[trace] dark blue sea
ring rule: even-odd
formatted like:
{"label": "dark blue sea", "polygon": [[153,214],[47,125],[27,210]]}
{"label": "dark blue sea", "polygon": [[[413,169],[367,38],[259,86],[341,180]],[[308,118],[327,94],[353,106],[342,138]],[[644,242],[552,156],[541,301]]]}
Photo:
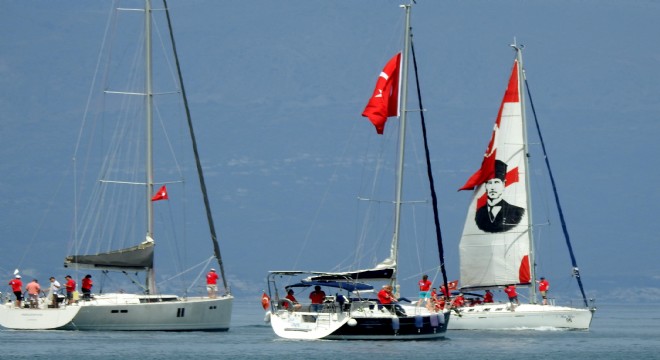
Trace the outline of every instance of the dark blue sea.
{"label": "dark blue sea", "polygon": [[531,330],[513,331],[449,331],[445,340],[425,341],[295,341],[279,339],[263,321],[263,313],[259,300],[256,296],[254,300],[235,300],[232,327],[228,332],[220,333],[191,332],[185,333],[129,332],[25,331],[0,330],[0,359],[141,359],[217,359],[222,358],[255,359],[269,358],[284,359],[420,359],[550,359],[660,359],[660,312],[657,305],[600,305],[593,321],[591,331]]}

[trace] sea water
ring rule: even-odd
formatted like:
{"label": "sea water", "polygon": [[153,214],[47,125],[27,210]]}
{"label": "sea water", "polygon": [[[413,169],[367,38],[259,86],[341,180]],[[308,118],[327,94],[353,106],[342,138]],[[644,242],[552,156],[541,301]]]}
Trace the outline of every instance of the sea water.
{"label": "sea water", "polygon": [[385,359],[530,359],[660,359],[660,312],[657,305],[600,305],[589,331],[572,331],[549,329],[535,330],[481,331],[449,331],[444,340],[422,341],[294,341],[277,338],[269,325],[264,323],[264,316],[259,297],[248,300],[235,300],[232,327],[228,332],[92,332],[70,331],[26,331],[0,330],[0,359],[123,359],[264,359]]}

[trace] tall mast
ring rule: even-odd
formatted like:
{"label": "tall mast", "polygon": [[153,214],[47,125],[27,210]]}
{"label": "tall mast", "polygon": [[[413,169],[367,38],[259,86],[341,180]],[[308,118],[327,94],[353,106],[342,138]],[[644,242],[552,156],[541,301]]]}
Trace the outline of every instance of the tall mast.
{"label": "tall mast", "polygon": [[534,242],[533,236],[532,207],[530,184],[529,150],[529,146],[526,119],[525,95],[523,87],[524,85],[524,70],[522,56],[522,52],[523,46],[516,43],[514,38],[514,44],[510,44],[516,52],[516,57],[518,64],[518,89],[521,106],[521,116],[522,120],[525,169],[525,184],[527,196],[527,210],[529,238],[529,247],[530,275],[531,279],[530,290],[530,299],[531,303],[537,303],[536,286],[535,284],[536,276],[535,266],[536,268]]}
{"label": "tall mast", "polygon": [[[151,199],[154,187],[153,182],[153,148],[152,139],[153,117],[153,101],[152,78],[152,59],[151,36],[151,5],[150,0],[145,0],[145,90],[146,134],[146,157],[145,161],[146,177],[146,191],[147,227],[147,240],[153,239],[153,205]],[[150,295],[155,293],[155,284],[153,267],[147,269],[146,282],[147,291]]]}
{"label": "tall mast", "polygon": [[408,66],[410,47],[410,22],[411,4],[401,5],[406,11],[404,38],[404,45],[402,61],[401,82],[400,124],[399,131],[399,145],[395,195],[395,217],[394,232],[392,242],[393,259],[395,266],[395,271],[392,279],[392,283],[396,283],[398,263],[398,243],[400,231],[400,223],[402,199],[403,176],[405,143],[406,126],[407,110],[407,98],[408,76]]}

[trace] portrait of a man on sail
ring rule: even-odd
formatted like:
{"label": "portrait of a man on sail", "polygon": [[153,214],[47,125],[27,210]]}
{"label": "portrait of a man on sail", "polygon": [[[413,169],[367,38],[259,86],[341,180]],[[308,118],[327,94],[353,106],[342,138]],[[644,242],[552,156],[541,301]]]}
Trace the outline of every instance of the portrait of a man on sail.
{"label": "portrait of a man on sail", "polygon": [[507,183],[507,166],[502,160],[496,160],[494,172],[484,183],[485,192],[478,200],[475,218],[475,222],[478,228],[484,232],[493,233],[505,232],[510,230],[519,224],[525,212],[524,208],[511,204],[504,200],[504,195],[507,185],[518,179],[510,179]]}

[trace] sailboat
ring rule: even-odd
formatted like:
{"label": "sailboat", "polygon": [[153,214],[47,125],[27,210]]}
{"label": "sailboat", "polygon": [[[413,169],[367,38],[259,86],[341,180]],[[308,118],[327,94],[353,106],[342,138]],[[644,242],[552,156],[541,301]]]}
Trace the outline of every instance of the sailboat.
{"label": "sailboat", "polygon": [[[268,291],[262,295],[262,303],[266,312],[265,321],[269,322],[276,336],[288,339],[367,340],[394,340],[435,339],[444,337],[451,312],[443,310],[436,312],[421,306],[390,304],[388,300],[393,295],[391,289],[400,289],[397,279],[399,267],[398,260],[399,234],[401,219],[402,189],[407,107],[408,67],[410,53],[414,56],[410,23],[411,5],[401,5],[405,12],[404,50],[389,61],[381,73],[373,95],[363,114],[374,124],[378,133],[382,134],[387,117],[400,115],[394,209],[394,227],[389,257],[371,268],[341,272],[307,271],[270,271],[267,278]],[[441,268],[445,284],[447,283],[437,210],[437,206],[428,156],[428,146],[426,146],[427,164],[433,202]],[[315,288],[314,296],[321,295],[310,304],[295,303],[294,290],[304,290]],[[385,300],[380,302],[374,291],[381,289],[373,284],[383,284],[378,297],[384,294]],[[401,93],[400,112],[398,106],[399,84]]]}
{"label": "sailboat", "polygon": [[[163,9],[152,9],[151,0],[144,0],[144,9],[115,8],[115,14],[143,15],[142,35],[139,30],[131,34],[140,34],[136,47],[144,62],[137,70],[144,75],[131,77],[142,90],[134,91],[120,91],[104,88],[105,95],[114,97],[122,105],[131,104],[135,110],[129,115],[110,106],[107,117],[111,119],[111,128],[102,130],[114,134],[111,141],[103,144],[108,154],[97,158],[106,165],[98,174],[88,204],[81,213],[81,220],[76,219],[77,228],[74,249],[86,253],[67,256],[64,265],[71,271],[101,271],[95,279],[105,279],[112,272],[124,273],[141,290],[137,293],[129,293],[121,288],[115,293],[95,290],[102,286],[103,280],[97,280],[91,296],[71,303],[57,306],[45,297],[33,308],[16,308],[11,304],[0,306],[0,325],[9,329],[44,330],[50,329],[73,330],[96,330],[227,331],[230,327],[233,298],[227,284],[199,157],[177,55],[167,3],[163,1]],[[205,288],[202,296],[172,295],[160,293],[156,285],[155,268],[155,254],[157,239],[177,236],[166,235],[167,227],[155,227],[156,201],[169,199],[166,185],[174,185],[184,181],[165,181],[157,183],[154,168],[154,128],[155,118],[162,121],[174,112],[169,108],[161,109],[155,102],[155,97],[177,96],[184,103],[181,119],[187,119],[188,141],[182,141],[194,158],[200,187],[200,212],[205,213],[211,240],[208,251],[209,256],[204,266],[216,261],[224,287],[224,293],[218,294],[207,293]],[[178,90],[167,93],[156,93],[153,76],[156,72],[152,56],[152,38],[153,10],[166,14],[171,49],[169,54],[176,60],[176,70],[168,74]],[[87,240],[116,241],[129,245],[113,250],[110,245],[85,245]],[[176,204],[174,199],[157,203],[165,213],[174,213]],[[122,167],[121,154],[130,156],[136,165],[126,168]],[[139,128],[140,136],[136,138],[129,136],[131,127]],[[130,276],[144,273],[144,285]],[[167,211],[164,202],[171,206]]]}
{"label": "sailboat", "polygon": [[[530,287],[530,303],[508,302],[475,304],[457,308],[458,315],[453,317],[450,328],[464,330],[550,328],[588,330],[596,307],[587,300],[569,239],[555,186],[555,198],[565,237],[573,263],[573,273],[581,290],[584,307],[561,306],[545,299],[538,304],[536,281],[536,277],[529,164],[525,88],[529,96],[522,58],[522,46],[514,43],[512,47],[517,51],[509,81],[481,167],[460,190],[474,190],[460,242],[460,292],[476,295],[476,291],[504,289],[510,286]],[[554,184],[547,154],[544,154],[548,171]],[[536,127],[542,144],[542,137],[536,120]],[[534,110],[530,94],[529,99]]]}

